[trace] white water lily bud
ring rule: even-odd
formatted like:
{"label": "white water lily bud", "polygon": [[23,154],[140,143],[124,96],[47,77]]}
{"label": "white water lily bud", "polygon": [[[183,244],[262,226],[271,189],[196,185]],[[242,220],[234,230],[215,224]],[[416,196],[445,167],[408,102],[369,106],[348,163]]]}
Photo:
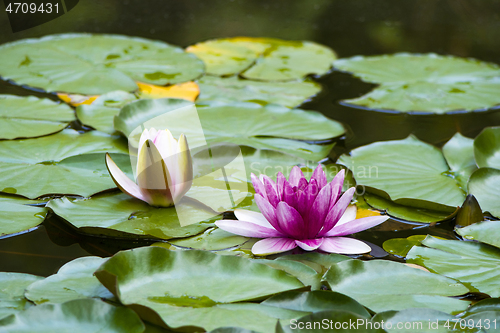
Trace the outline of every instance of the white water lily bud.
{"label": "white water lily bud", "polygon": [[144,201],[153,206],[164,207],[168,207],[172,206],[182,198],[188,191],[192,185],[193,171],[192,159],[186,137],[182,133],[177,141],[168,130],[158,130],[152,128],[149,130],[145,129],[140,137],[137,165],[137,177],[135,182],[129,179],[117,166],[112,160],[108,153],[106,156],[106,165],[111,176],[118,188],[127,194]]}

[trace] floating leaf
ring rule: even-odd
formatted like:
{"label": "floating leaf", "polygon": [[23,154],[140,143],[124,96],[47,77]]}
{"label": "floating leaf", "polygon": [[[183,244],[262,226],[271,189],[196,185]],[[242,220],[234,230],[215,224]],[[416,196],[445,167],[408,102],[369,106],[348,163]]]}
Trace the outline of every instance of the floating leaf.
{"label": "floating leaf", "polygon": [[449,313],[463,310],[468,306],[469,302],[451,298],[444,296],[455,296],[467,293],[468,289],[463,285],[452,279],[446,277],[409,267],[403,264],[390,261],[380,260],[363,261],[357,260],[346,260],[332,266],[324,277],[333,291],[339,292],[351,297],[363,305],[376,312],[391,310],[401,310],[409,308],[431,308]]}
{"label": "floating leaf", "polygon": [[289,41],[267,38],[236,37],[211,40],[196,44],[187,48],[186,51],[194,53],[205,63],[207,73],[224,76],[242,73],[241,75],[247,79],[277,81],[300,79],[309,74],[323,75],[330,70],[332,62],[336,59],[335,53],[327,47],[309,41]]}
{"label": "floating leaf", "polygon": [[[59,133],[49,136],[33,139],[10,141],[0,141],[0,181],[2,185],[0,191],[8,193],[18,194],[30,198],[36,198],[44,195],[59,194],[69,194],[87,196],[111,188],[115,186],[108,174],[104,162],[104,154],[95,154],[102,152],[110,152],[125,153],[129,150],[122,138],[93,131],[88,133],[82,134],[70,129],[66,129]],[[123,162],[123,158],[117,157],[119,161]]]}
{"label": "floating leaf", "polygon": [[[375,315],[372,320],[373,323],[384,323],[384,329],[390,333],[428,333],[432,332],[439,333],[446,333],[450,332],[459,333],[475,333],[475,330],[460,330],[460,324],[459,319],[449,314],[431,309],[424,309],[408,309],[397,312],[393,311],[382,312]],[[458,322],[457,326],[454,324]]]}
{"label": "floating leaf", "polygon": [[[169,241],[169,243],[179,247],[190,249],[213,251],[224,250],[238,246],[249,240],[249,238],[232,234],[221,229],[217,228],[210,228],[204,232],[204,233],[187,238]],[[152,245],[158,245],[156,243]]]}
{"label": "floating leaf", "polygon": [[35,275],[19,273],[0,272],[0,319],[8,316],[9,315],[27,308],[30,304],[24,296],[25,289],[31,284],[44,278]]}
{"label": "floating leaf", "polygon": [[95,298],[112,298],[113,296],[97,279],[93,274],[106,259],[98,257],[82,257],[71,261],[62,266],[57,273],[30,285],[26,290],[25,297],[37,304],[46,303],[63,303],[74,299]]}
{"label": "floating leaf", "polygon": [[282,270],[297,278],[300,281],[306,286],[310,286],[312,290],[319,290],[321,287],[321,274],[313,268],[305,264],[298,261],[290,260],[276,260],[260,259],[256,259],[256,262],[262,263],[267,265],[276,269]]}
{"label": "floating leaf", "polygon": [[[346,166],[353,171],[357,184],[367,186],[369,191],[373,188],[386,192],[395,203],[434,210],[448,212],[449,210],[439,205],[454,207],[461,206],[465,198],[465,192],[460,186],[460,182],[455,179],[455,173],[449,169],[446,159],[438,148],[423,142],[410,135],[407,139],[373,143],[350,151],[350,156],[342,155],[337,162]],[[423,200],[440,205],[421,202]]]}
{"label": "floating leaf", "polygon": [[[291,110],[285,107],[277,106],[263,106],[253,103],[212,104],[187,112],[182,112],[181,108],[193,108],[187,101],[176,99],[158,99],[154,100],[140,100],[126,105],[121,110],[114,122],[115,128],[127,136],[134,147],[137,145],[141,131],[137,130],[140,125],[170,128],[175,138],[184,133],[188,139],[191,148],[222,142],[228,142],[239,145],[250,146],[259,149],[268,149],[279,150],[305,159],[318,160],[327,155],[334,144],[317,145],[295,140],[324,140],[334,138],[343,134],[344,130],[341,124],[329,119],[317,112],[295,109]],[[193,125],[192,113],[196,112],[200,120],[202,130]]]}
{"label": "floating leaf", "polygon": [[121,193],[110,193],[95,196],[90,199],[77,199],[73,200],[65,197],[51,200],[47,206],[79,230],[86,233],[119,237],[129,237],[137,235],[155,237],[162,239],[185,237],[196,235],[211,227],[213,223],[203,222],[208,216],[214,216],[218,214],[193,202],[191,203],[184,201],[177,209],[186,209],[189,213],[190,222],[195,223],[182,227],[179,221],[176,207],[164,208],[153,207],[142,201]]}
{"label": "floating leaf", "polygon": [[406,238],[394,238],[387,240],[383,243],[383,249],[388,252],[394,255],[405,257],[412,247],[421,245],[421,241],[425,239],[427,235],[413,235]]}
{"label": "floating leaf", "polygon": [[414,246],[407,255],[407,262],[414,263],[423,266],[436,273],[456,279],[461,282],[473,291],[478,291],[494,297],[500,296],[500,292],[498,288],[498,280],[500,276],[500,249],[487,245],[478,243],[439,239],[429,236],[421,243],[427,247]]}
{"label": "floating leaf", "polygon": [[[367,319],[357,314],[347,311],[335,310],[337,311],[323,311],[311,314],[292,321],[281,321],[276,333],[321,333],[326,331],[345,332],[368,333],[379,333],[386,332],[379,326],[378,328],[368,325],[366,325]],[[360,323],[359,327],[357,323]]]}
{"label": "floating leaf", "polygon": [[490,127],[484,129],[474,140],[473,147],[474,155],[476,162],[479,167],[486,167],[500,169],[500,127]]}
{"label": "floating leaf", "polygon": [[114,134],[115,130],[113,124],[113,119],[119,112],[121,107],[130,102],[138,99],[134,94],[122,91],[113,91],[99,96],[93,101],[90,103],[84,103],[77,107],[76,112],[77,117],[84,125],[89,126],[99,131],[110,134]]}
{"label": "floating leaf", "polygon": [[145,327],[138,316],[131,310],[124,307],[117,307],[99,300],[87,299],[79,299],[60,304],[47,304],[31,307],[26,310],[0,320],[0,329],[6,332],[21,333],[44,332],[67,332],[78,333],[99,332],[120,333],[125,332],[136,333],[140,333],[144,331]]}
{"label": "floating leaf", "polygon": [[0,56],[3,60],[0,66],[0,74],[3,78],[12,80],[19,84],[23,84],[43,89],[49,92],[58,91],[90,95],[101,94],[116,90],[133,91],[137,89],[136,81],[162,85],[179,83],[192,80],[203,74],[203,64],[199,59],[177,47],[158,41],[115,35],[61,34],[48,36],[37,39],[27,39],[5,44],[0,47]]}
{"label": "floating leaf", "polygon": [[0,199],[0,237],[3,236],[29,230],[36,227],[44,221],[47,213],[47,209],[43,207],[37,207],[25,205],[20,203],[16,200],[8,200],[5,198]]}
{"label": "floating leaf", "polygon": [[363,106],[373,109],[394,110],[402,112],[427,112],[441,114],[451,111],[462,110],[468,111],[489,108],[500,104],[500,98],[498,94],[500,87],[500,69],[497,65],[474,60],[448,56],[441,56],[434,54],[414,54],[400,53],[400,54],[365,57],[359,56],[347,59],[341,59],[334,62],[335,68],[352,73],[366,82],[381,84],[366,95],[353,99],[345,100],[345,103]]}
{"label": "floating leaf", "polygon": [[334,253],[330,254],[325,254],[314,252],[308,253],[296,254],[280,256],[275,260],[292,260],[300,262],[309,266],[316,270],[320,273],[324,274],[333,265],[339,262],[352,259],[350,257]]}
{"label": "floating leaf", "polygon": [[153,246],[121,252],[109,259],[96,273],[99,280],[125,304],[137,311],[145,319],[177,330],[191,326],[198,327],[207,330],[228,326],[236,326],[259,331],[268,331],[274,327],[276,320],[255,309],[259,304],[221,304],[232,302],[260,299],[283,291],[304,288],[303,284],[283,271],[246,259],[234,256],[223,256],[204,251],[173,251]]}
{"label": "floating leaf", "polygon": [[437,222],[450,219],[457,213],[458,208],[447,208],[440,206],[437,207],[438,210],[431,209],[433,205],[428,205],[429,208],[418,207],[414,207],[397,203],[393,201],[371,193],[365,193],[363,197],[369,205],[377,209],[385,211],[388,215],[409,221],[427,223]]}
{"label": "floating leaf", "polygon": [[235,76],[226,78],[225,77],[205,76],[198,80],[201,93],[198,99],[197,103],[201,104],[205,101],[218,101],[231,103],[235,101],[246,102],[254,102],[262,105],[271,104],[277,104],[292,108],[300,105],[321,91],[321,86],[317,83],[310,81],[274,82],[257,81],[241,79]]}
{"label": "floating leaf", "polygon": [[276,307],[305,312],[304,315],[316,312],[331,310],[340,310],[349,311],[357,314],[365,318],[370,318],[371,316],[364,307],[353,299],[345,295],[334,292],[319,290],[307,292],[290,291],[281,293],[270,298],[261,303],[263,305]]}
{"label": "floating leaf", "polygon": [[452,175],[457,181],[462,190],[467,191],[467,184],[471,175],[477,168],[474,158],[474,140],[463,136],[459,133],[457,133],[443,146],[442,151],[444,156],[450,168]]}
{"label": "floating leaf", "polygon": [[500,232],[500,221],[486,221],[477,223],[461,228],[457,228],[456,232],[463,237],[468,240],[475,240],[484,243],[492,245],[496,247],[500,248],[500,240],[498,236]]}
{"label": "floating leaf", "polygon": [[468,185],[468,189],[470,194],[474,195],[483,210],[488,212],[497,217],[500,217],[500,206],[498,202],[498,198],[500,194],[500,170],[491,168],[480,168],[471,175]]}
{"label": "floating leaf", "polygon": [[57,103],[47,99],[40,99],[33,96],[21,97],[10,95],[0,95],[0,139],[10,139],[41,136],[57,132],[68,126],[69,122],[75,120],[74,111],[66,105]]}

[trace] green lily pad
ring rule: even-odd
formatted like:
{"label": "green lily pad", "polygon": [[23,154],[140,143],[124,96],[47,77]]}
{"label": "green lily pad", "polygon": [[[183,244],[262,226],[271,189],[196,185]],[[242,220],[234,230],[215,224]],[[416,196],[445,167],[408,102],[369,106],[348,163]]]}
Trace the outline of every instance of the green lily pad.
{"label": "green lily pad", "polygon": [[430,209],[430,204],[429,208],[417,207],[412,207],[407,205],[399,204],[393,201],[371,193],[365,193],[363,196],[369,206],[379,210],[385,211],[388,215],[405,220],[415,222],[428,223],[437,222],[450,219],[456,214],[458,208],[438,206],[437,210]]}
{"label": "green lily pad", "polygon": [[457,133],[443,146],[442,151],[444,156],[450,168],[452,175],[457,181],[462,190],[467,191],[467,184],[472,173],[477,169],[476,162],[474,158],[474,140],[463,136],[459,133]]}
{"label": "green lily pad", "polygon": [[203,233],[192,237],[169,241],[169,243],[182,248],[212,251],[220,251],[238,246],[249,240],[249,238],[232,234],[221,229],[217,228],[210,228]]}
{"label": "green lily pad", "polygon": [[287,321],[280,321],[280,326],[277,328],[276,333],[319,333],[327,331],[344,332],[369,333],[381,333],[385,331],[379,327],[369,326],[370,325],[365,326],[367,319],[359,315],[348,311],[336,310],[334,311],[324,311],[318,312],[302,317],[297,320]]}
{"label": "green lily pad", "polygon": [[133,91],[138,88],[135,81],[139,81],[161,85],[172,84],[189,81],[195,79],[203,74],[203,63],[191,54],[185,53],[182,49],[163,42],[117,35],[61,34],[48,36],[37,39],[27,39],[5,44],[0,47],[0,56],[3,60],[0,66],[0,74],[3,78],[12,80],[19,84],[23,84],[43,89],[49,92],[58,91],[91,95],[104,93],[116,90]]}
{"label": "green lily pad", "polygon": [[[399,204],[445,212],[449,214],[450,209],[441,205],[452,207],[461,206],[465,198],[465,192],[461,187],[460,181],[457,180],[458,174],[462,173],[462,169],[450,170],[447,161],[439,149],[410,136],[406,139],[373,143],[350,151],[350,156],[342,155],[337,162],[346,166],[352,170],[357,184],[367,186],[367,190],[375,194],[389,196],[395,203]],[[469,166],[468,162],[459,164],[456,157],[451,166],[465,165]],[[467,162],[470,156],[463,156]]]}
{"label": "green lily pad", "polygon": [[[326,156],[332,148],[333,144],[318,145],[296,140],[306,140],[311,141],[331,139],[343,134],[344,130],[341,124],[329,119],[317,112],[294,109],[274,105],[262,106],[255,103],[209,104],[195,110],[189,102],[177,99],[148,99],[130,103],[123,107],[114,122],[115,128],[127,136],[132,146],[137,146],[142,132],[141,127],[152,127],[169,128],[174,136],[178,137],[182,132],[186,135],[191,149],[209,144],[224,142],[253,147],[259,149],[268,149],[277,150],[309,160],[318,160]],[[195,125],[193,117],[199,117],[200,125]],[[304,127],[305,122],[308,126]]]}
{"label": "green lily pad", "polygon": [[331,310],[343,310],[355,313],[365,318],[370,318],[371,316],[364,307],[353,299],[345,295],[334,292],[319,290],[307,292],[290,291],[281,293],[270,298],[261,303],[263,305],[276,307],[305,312],[304,315],[316,312]]}
{"label": "green lily pad", "polygon": [[500,194],[500,170],[492,168],[480,168],[471,175],[468,185],[469,193],[475,196],[483,211],[486,211],[497,217],[500,217],[500,206],[498,202],[498,198]]}
{"label": "green lily pad", "polygon": [[407,255],[407,262],[414,263],[423,266],[432,271],[458,280],[466,286],[472,291],[478,291],[494,297],[500,296],[500,292],[498,288],[498,280],[500,276],[500,249],[480,243],[438,239],[429,235],[422,243],[427,247],[414,246]]}
{"label": "green lily pad", "polygon": [[334,253],[330,254],[324,254],[316,252],[307,253],[288,255],[280,256],[275,260],[291,260],[300,262],[309,266],[315,269],[319,273],[324,274],[333,265],[339,262],[352,259],[350,257]]}
{"label": "green lily pad", "polygon": [[[190,326],[200,327],[207,330],[228,326],[236,326],[259,331],[267,331],[277,323],[276,319],[268,317],[261,312],[250,310],[242,304],[222,304],[242,301],[259,299],[288,290],[299,289],[305,287],[297,279],[280,270],[246,259],[234,256],[222,256],[210,252],[193,250],[183,251],[172,251],[159,247],[153,246],[121,252],[111,258],[95,273],[98,279],[124,303],[135,310],[146,320],[178,330]],[[269,329],[262,330],[263,326]]]}
{"label": "green lily pad", "polygon": [[312,290],[319,290],[321,287],[321,274],[313,268],[305,264],[298,261],[290,260],[277,260],[259,259],[255,259],[257,262],[265,264],[276,269],[282,270],[297,278],[300,281],[306,286],[310,286]]}
{"label": "green lily pad", "polygon": [[115,91],[113,92],[107,93],[100,96],[89,105],[85,104],[79,105],[76,109],[76,113],[77,117],[84,125],[89,126],[99,131],[110,134],[114,134],[115,130],[113,124],[114,116],[118,115],[120,108],[124,106],[128,102],[136,100],[138,98],[133,94],[122,91]]}
{"label": "green lily pad", "polygon": [[421,245],[421,241],[422,241],[428,236],[424,235],[413,235],[406,238],[393,238],[388,240],[383,243],[383,249],[389,253],[393,254],[398,256],[405,257],[412,247]]}
{"label": "green lily pad", "polygon": [[[93,234],[121,237],[129,237],[146,236],[164,239],[187,237],[199,234],[214,225],[206,220],[207,216],[212,217],[217,215],[217,213],[188,200],[183,201],[178,207],[160,208],[153,207],[142,201],[121,193],[109,193],[107,194],[97,195],[89,199],[71,199],[66,197],[51,200],[47,205],[52,210],[82,232]],[[195,224],[181,226],[176,209],[182,209],[189,213],[190,222]]]}
{"label": "green lily pad", "polygon": [[353,99],[345,100],[345,103],[367,107],[373,109],[394,110],[402,112],[425,112],[441,114],[451,111],[462,110],[469,111],[489,108],[500,104],[500,98],[497,93],[500,88],[500,69],[497,65],[474,60],[448,56],[441,56],[434,54],[414,54],[400,53],[400,54],[365,57],[357,56],[352,58],[336,60],[333,64],[337,69],[352,73],[366,82],[381,84],[366,95]]}
{"label": "green lily pad", "polygon": [[47,304],[31,307],[26,310],[0,320],[0,330],[7,332],[23,333],[42,332],[69,332],[78,333],[99,332],[120,333],[125,332],[136,333],[140,333],[144,331],[145,327],[139,317],[131,310],[124,307],[117,307],[99,300],[89,299],[79,299],[60,304]]}
{"label": "green lily pad", "polygon": [[0,272],[0,319],[29,307],[31,303],[24,297],[25,289],[31,284],[44,278],[35,275],[19,273]]}
{"label": "green lily pad", "polygon": [[197,100],[197,104],[203,104],[204,101],[219,101],[229,103],[236,101],[245,102],[254,102],[262,105],[273,104],[281,105],[292,108],[300,105],[321,91],[321,86],[317,83],[310,81],[274,82],[257,81],[242,79],[235,76],[226,78],[213,76],[203,76],[198,82],[200,89],[200,95]]}
{"label": "green lily pad", "polygon": [[498,236],[500,232],[500,221],[486,221],[477,223],[461,228],[457,228],[456,231],[457,233],[466,239],[470,240],[474,240],[494,246],[500,248],[500,240]]}
{"label": "green lily pad", "polygon": [[[0,191],[24,196],[30,198],[36,198],[44,195],[57,194],[70,194],[86,196],[111,188],[115,186],[108,174],[104,162],[104,154],[95,154],[100,152],[123,153],[128,153],[127,144],[119,137],[93,131],[83,134],[67,128],[60,133],[40,138],[11,141],[0,141],[0,182],[2,186]],[[122,163],[124,159],[117,157]]]}
{"label": "green lily pad", "polygon": [[465,294],[469,291],[465,286],[455,280],[446,277],[409,267],[403,264],[384,260],[373,260],[365,262],[358,260],[346,260],[332,266],[329,271],[325,274],[324,278],[333,291],[339,292],[351,297],[363,305],[376,312],[391,310],[401,310],[409,308],[430,308],[450,313],[464,310],[468,306],[469,302],[447,297]]}
{"label": "green lily pad", "polygon": [[244,78],[257,80],[272,81],[297,80],[309,74],[323,75],[329,71],[336,56],[332,50],[322,45],[306,41],[290,41],[268,38],[256,38],[236,37],[211,40],[196,44],[186,49],[195,54],[205,63],[207,73],[223,76],[241,73]]}
{"label": "green lily pad", "polygon": [[480,301],[472,305],[467,309],[465,313],[468,314],[472,314],[481,312],[486,311],[500,311],[500,299],[498,298],[489,298]]}
{"label": "green lily pad", "polygon": [[373,318],[371,322],[384,323],[384,329],[389,333],[435,333],[446,333],[450,332],[457,333],[479,333],[478,330],[460,330],[460,326],[458,322],[454,330],[455,322],[460,320],[449,314],[431,309],[408,309],[397,312],[395,311],[390,311],[378,313]]}
{"label": "green lily pad", "polygon": [[0,237],[11,234],[13,234],[29,230],[36,227],[44,221],[47,214],[47,209],[44,207],[37,207],[25,205],[20,203],[16,200],[8,200],[5,198],[0,199]]}
{"label": "green lily pad", "polygon": [[67,263],[60,268],[58,273],[36,282],[27,287],[25,297],[37,304],[47,303],[63,303],[74,299],[95,298],[113,298],[113,296],[97,279],[93,274],[106,259],[98,257],[81,257]]}
{"label": "green lily pad", "polygon": [[21,97],[10,95],[0,95],[0,139],[13,139],[25,137],[34,137],[41,136],[57,132],[65,128],[69,123],[75,119],[73,110],[67,105],[54,102],[48,99],[40,99],[33,96]]}
{"label": "green lily pad", "polygon": [[500,169],[500,127],[490,127],[484,129],[474,140],[473,148],[474,150],[474,155],[476,162],[479,167],[486,167]]}

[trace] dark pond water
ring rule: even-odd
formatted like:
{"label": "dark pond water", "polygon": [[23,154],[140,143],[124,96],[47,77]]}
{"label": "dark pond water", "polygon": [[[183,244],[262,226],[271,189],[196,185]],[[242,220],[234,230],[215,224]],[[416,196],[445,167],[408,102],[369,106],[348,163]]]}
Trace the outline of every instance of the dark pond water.
{"label": "dark pond water", "polygon": [[[475,58],[500,64],[500,0],[471,1],[465,0],[354,0],[350,1],[306,0],[256,0],[248,1],[212,0],[203,1],[187,0],[126,1],[122,0],[82,0],[73,10],[59,18],[38,27],[12,34],[6,15],[0,15],[0,43],[55,33],[78,32],[115,33],[161,40],[184,47],[197,42],[212,38],[238,36],[271,37],[300,40],[310,40],[332,47],[340,57],[401,52],[436,53]],[[345,124],[347,134],[329,155],[334,159],[340,154],[358,146],[381,140],[401,139],[412,133],[422,140],[441,146],[458,131],[467,136],[474,137],[486,126],[500,125],[500,111],[492,110],[478,113],[442,115],[418,115],[381,113],[343,106],[337,101],[359,96],[371,89],[369,85],[340,72],[333,72],[317,80],[325,87],[316,98],[302,106],[306,109],[318,110],[328,116]],[[56,272],[61,265],[77,257],[88,255],[108,256],[120,250],[145,245],[149,243],[96,238],[80,235],[55,216],[51,216],[37,229],[31,232],[0,240],[0,271],[17,271],[47,276]],[[443,237],[452,237],[452,221],[432,227],[392,221],[392,230],[365,231],[359,237],[380,246],[388,238],[407,237],[413,234],[431,234]],[[48,97],[56,100],[55,96],[29,90],[0,81],[0,93]]]}

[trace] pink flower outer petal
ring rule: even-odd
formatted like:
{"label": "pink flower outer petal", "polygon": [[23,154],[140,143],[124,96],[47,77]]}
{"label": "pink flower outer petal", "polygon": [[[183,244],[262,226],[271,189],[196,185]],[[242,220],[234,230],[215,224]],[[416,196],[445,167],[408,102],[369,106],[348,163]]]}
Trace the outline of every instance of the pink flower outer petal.
{"label": "pink flower outer petal", "polygon": [[293,249],[297,247],[296,243],[293,239],[285,238],[269,238],[263,239],[255,243],[252,248],[252,253],[256,255],[267,255],[276,253],[285,252]]}
{"label": "pink flower outer petal", "polygon": [[283,237],[284,235],[274,229],[267,228],[250,222],[235,220],[222,220],[215,222],[216,226],[226,231],[234,234],[243,236],[248,237],[263,238],[278,237]]}
{"label": "pink flower outer petal", "polygon": [[324,237],[323,242],[319,248],[320,250],[331,253],[346,254],[359,254],[366,253],[371,251],[371,247],[365,243],[359,240],[351,238],[343,237]]}
{"label": "pink flower outer petal", "polygon": [[323,242],[323,238],[315,238],[317,239],[299,240],[301,241],[297,240],[294,242],[301,248],[307,251],[312,251],[317,249],[321,246]]}
{"label": "pink flower outer petal", "polygon": [[324,235],[325,237],[342,236],[353,234],[373,227],[382,223],[387,220],[390,216],[373,216],[354,220],[334,227]]}

